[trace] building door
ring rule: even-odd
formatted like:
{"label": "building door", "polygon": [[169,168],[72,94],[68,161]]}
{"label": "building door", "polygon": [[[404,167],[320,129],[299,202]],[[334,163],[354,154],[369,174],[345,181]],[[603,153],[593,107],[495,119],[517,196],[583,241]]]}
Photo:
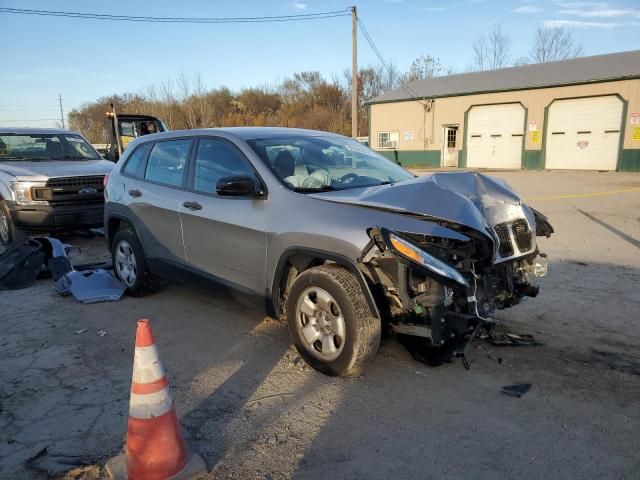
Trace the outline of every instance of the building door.
{"label": "building door", "polygon": [[611,95],[606,96],[587,98],[559,100],[552,103],[548,111],[548,124],[546,128],[546,168],[555,169],[615,170],[617,165],[623,104],[619,97]]}
{"label": "building door", "polygon": [[442,160],[442,167],[458,167],[458,125],[445,125],[443,129]]}
{"label": "building door", "polygon": [[522,162],[522,152],[524,133],[525,111],[521,104],[499,104],[495,105],[477,106],[471,108],[468,114],[467,137],[467,167],[484,168],[520,169]]}

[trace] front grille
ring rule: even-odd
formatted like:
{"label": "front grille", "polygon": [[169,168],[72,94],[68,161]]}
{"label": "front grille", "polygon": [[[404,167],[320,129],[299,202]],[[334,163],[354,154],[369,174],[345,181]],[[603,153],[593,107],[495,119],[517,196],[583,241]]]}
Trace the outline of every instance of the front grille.
{"label": "front grille", "polygon": [[513,222],[512,229],[516,243],[518,248],[521,252],[525,252],[531,249],[531,232],[529,227],[527,223],[524,219],[520,219]]}
{"label": "front grille", "polygon": [[47,186],[53,188],[73,189],[76,187],[80,188],[87,187],[100,188],[102,191],[104,175],[98,175],[94,176],[82,176],[74,177],[54,178],[47,181]]}
{"label": "front grille", "polygon": [[499,241],[499,252],[501,257],[508,257],[512,256],[514,252],[513,247],[509,233],[509,228],[506,223],[502,223],[495,226],[494,230],[498,237]]}
{"label": "front grille", "polygon": [[104,203],[104,196],[103,175],[95,175],[93,176],[85,176],[54,178],[47,181],[45,188],[35,188],[33,194],[33,198],[39,200],[47,200],[52,207],[63,207],[73,205],[92,205]]}

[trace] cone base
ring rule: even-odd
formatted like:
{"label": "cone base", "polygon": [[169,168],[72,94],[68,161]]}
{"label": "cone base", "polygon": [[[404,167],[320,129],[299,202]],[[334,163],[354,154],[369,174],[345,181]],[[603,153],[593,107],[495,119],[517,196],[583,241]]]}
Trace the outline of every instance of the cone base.
{"label": "cone base", "polygon": [[[193,452],[189,451],[189,455],[187,463],[181,471],[166,480],[195,480],[199,478],[207,472],[207,466],[201,456]],[[111,480],[127,480],[126,463],[126,455],[122,454],[108,460],[105,466],[106,473]]]}

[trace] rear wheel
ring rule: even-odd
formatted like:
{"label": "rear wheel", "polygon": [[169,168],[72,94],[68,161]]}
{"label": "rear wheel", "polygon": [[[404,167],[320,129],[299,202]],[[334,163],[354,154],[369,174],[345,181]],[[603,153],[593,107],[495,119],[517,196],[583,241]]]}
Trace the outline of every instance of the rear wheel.
{"label": "rear wheel", "polygon": [[0,246],[5,247],[5,248],[15,244],[19,243],[26,238],[25,233],[16,227],[13,223],[8,209],[4,201],[0,201]]}
{"label": "rear wheel", "polygon": [[136,235],[131,229],[123,229],[118,231],[114,237],[112,247],[112,257],[113,267],[117,277],[126,285],[127,291],[130,295],[135,297],[147,295],[157,290],[158,284],[156,276],[152,273],[148,269],[142,248]]}
{"label": "rear wheel", "polygon": [[288,295],[286,308],[289,331],[295,346],[307,363],[320,372],[334,376],[353,376],[359,374],[374,357],[379,347],[381,330],[381,323],[370,311],[364,294],[356,278],[347,270],[336,265],[326,265],[309,269],[296,278]]}

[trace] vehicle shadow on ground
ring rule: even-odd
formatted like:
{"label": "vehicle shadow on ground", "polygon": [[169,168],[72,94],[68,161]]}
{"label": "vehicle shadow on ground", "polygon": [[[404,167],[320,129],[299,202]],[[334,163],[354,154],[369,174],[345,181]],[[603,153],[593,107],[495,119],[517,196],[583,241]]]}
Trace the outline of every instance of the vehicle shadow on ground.
{"label": "vehicle shadow on ground", "polygon": [[640,249],[640,241],[631,236],[615,227],[599,219],[587,212],[581,209],[577,209],[580,213],[594,222],[602,226],[608,230],[621,238],[636,248]]}

